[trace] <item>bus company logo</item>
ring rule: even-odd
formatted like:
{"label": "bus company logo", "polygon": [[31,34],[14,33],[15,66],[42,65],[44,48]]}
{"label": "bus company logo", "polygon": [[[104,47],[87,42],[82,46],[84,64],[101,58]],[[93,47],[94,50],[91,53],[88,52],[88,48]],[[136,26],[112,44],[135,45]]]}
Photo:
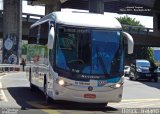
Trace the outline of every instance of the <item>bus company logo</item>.
{"label": "bus company logo", "polygon": [[98,82],[98,86],[103,86],[107,84],[108,83],[107,80],[101,80],[99,81]]}
{"label": "bus company logo", "polygon": [[91,84],[87,82],[82,82],[78,81],[80,82],[76,81],[75,83],[76,85],[80,85],[89,86]]}
{"label": "bus company logo", "polygon": [[91,87],[90,85],[88,88],[89,91],[92,91],[93,89],[92,85]]}
{"label": "bus company logo", "polygon": [[83,78],[90,79],[99,79],[101,77],[97,76],[93,76],[85,75],[80,76]]}

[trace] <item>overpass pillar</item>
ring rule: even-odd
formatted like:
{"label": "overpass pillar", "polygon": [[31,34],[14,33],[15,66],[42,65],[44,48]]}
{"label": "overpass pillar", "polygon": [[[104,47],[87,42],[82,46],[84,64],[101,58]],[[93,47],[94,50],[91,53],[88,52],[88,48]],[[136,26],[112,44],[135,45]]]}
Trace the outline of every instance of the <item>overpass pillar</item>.
{"label": "overpass pillar", "polygon": [[46,15],[54,11],[61,11],[61,2],[59,0],[51,4],[46,4],[45,7],[45,15]]}
{"label": "overpass pillar", "polygon": [[19,63],[19,59],[21,56],[21,51],[20,47],[22,38],[22,1],[20,0],[3,0],[3,4],[4,8],[3,13],[3,63],[12,64],[17,64]]}
{"label": "overpass pillar", "polygon": [[96,13],[104,14],[104,0],[89,0],[89,12]]}
{"label": "overpass pillar", "polygon": [[159,33],[160,33],[160,13],[154,13],[153,16],[153,24],[154,32]]}

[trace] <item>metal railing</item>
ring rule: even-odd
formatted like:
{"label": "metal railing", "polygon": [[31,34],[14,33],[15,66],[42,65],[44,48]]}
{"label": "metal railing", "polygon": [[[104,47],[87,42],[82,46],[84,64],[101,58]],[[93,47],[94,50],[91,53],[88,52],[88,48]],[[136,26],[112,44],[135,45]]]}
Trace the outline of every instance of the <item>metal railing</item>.
{"label": "metal railing", "polygon": [[124,25],[123,23],[122,27],[124,31],[134,34],[139,34],[146,35],[153,34],[153,28],[147,28],[142,26],[138,26]]}
{"label": "metal railing", "polygon": [[21,65],[11,64],[0,64],[0,72],[5,72],[16,71],[20,71],[22,67]]}

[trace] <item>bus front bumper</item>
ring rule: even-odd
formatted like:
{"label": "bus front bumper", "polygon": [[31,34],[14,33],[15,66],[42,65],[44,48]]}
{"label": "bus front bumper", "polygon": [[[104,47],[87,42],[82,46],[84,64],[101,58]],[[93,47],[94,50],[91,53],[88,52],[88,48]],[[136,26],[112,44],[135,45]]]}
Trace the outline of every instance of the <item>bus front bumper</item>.
{"label": "bus front bumper", "polygon": [[76,90],[76,87],[75,89],[71,89],[57,84],[53,87],[55,87],[55,91],[53,97],[54,100],[61,100],[77,102],[86,103],[101,103],[116,102],[120,102],[122,98],[122,96],[123,86],[119,87],[121,88],[116,88],[115,90],[115,88],[109,91],[96,91],[96,87],[94,91],[86,91],[88,90],[84,91]]}

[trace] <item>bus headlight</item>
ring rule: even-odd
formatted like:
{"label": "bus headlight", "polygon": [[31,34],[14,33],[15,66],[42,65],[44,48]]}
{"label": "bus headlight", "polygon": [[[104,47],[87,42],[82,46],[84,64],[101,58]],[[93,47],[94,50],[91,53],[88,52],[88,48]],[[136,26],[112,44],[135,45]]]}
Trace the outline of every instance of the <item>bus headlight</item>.
{"label": "bus headlight", "polygon": [[113,86],[113,88],[117,89],[118,88],[122,87],[124,83],[122,82],[120,83],[118,83]]}
{"label": "bus headlight", "polygon": [[63,86],[65,84],[64,80],[59,80],[58,83],[59,85]]}
{"label": "bus headlight", "polygon": [[61,86],[69,86],[73,84],[71,84],[66,82],[62,79],[58,79],[54,80],[57,81],[55,82]]}
{"label": "bus headlight", "polygon": [[121,84],[117,83],[119,84],[115,84],[115,88],[120,88],[121,86]]}

